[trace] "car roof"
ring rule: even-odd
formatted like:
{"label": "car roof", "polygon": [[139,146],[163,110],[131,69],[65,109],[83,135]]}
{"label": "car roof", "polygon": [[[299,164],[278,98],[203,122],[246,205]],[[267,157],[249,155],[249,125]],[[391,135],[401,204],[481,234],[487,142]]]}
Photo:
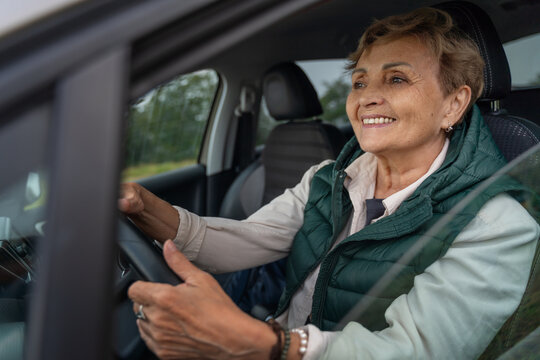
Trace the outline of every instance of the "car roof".
{"label": "car roof", "polygon": [[[354,49],[365,28],[376,18],[409,11],[417,7],[434,5],[444,1],[415,1],[385,0],[373,1],[336,0],[332,1],[321,1],[292,15],[253,35],[248,39],[228,49],[218,59],[208,61],[210,66],[239,66],[248,68],[256,63],[265,68],[282,61],[333,58],[344,58]],[[505,42],[540,31],[540,23],[537,18],[540,13],[540,1],[500,0],[471,0],[477,5],[487,12],[494,24],[502,41]]]}
{"label": "car roof", "polygon": [[[222,74],[244,82],[250,82],[254,79],[259,78],[266,69],[279,62],[322,59],[343,59],[356,47],[358,40],[365,29],[374,19],[409,11],[418,7],[435,5],[445,1],[429,0],[406,1],[396,0],[380,0],[375,2],[351,0],[300,1],[290,2],[305,4],[285,17],[261,28],[256,28],[242,40],[231,46],[227,46],[216,56],[212,56],[200,64],[199,68],[213,68]],[[503,43],[540,31],[540,23],[537,19],[540,12],[540,1],[502,0],[470,0],[489,14]],[[163,29],[148,35],[141,43],[154,45],[148,46],[156,48],[155,44],[160,43],[170,45],[174,40],[174,31],[168,28],[169,35],[165,37]],[[168,70],[166,64],[161,63],[160,75],[153,79],[154,84],[170,79],[175,74],[174,65]],[[143,94],[143,88],[133,91],[134,96]]]}
{"label": "car roof", "polygon": [[[132,75],[130,98],[137,98],[155,86],[172,78],[182,72],[205,68],[213,68],[223,75],[240,82],[253,83],[253,79],[260,79],[263,72],[278,62],[317,59],[344,58],[354,49],[363,31],[374,19],[408,11],[421,6],[429,6],[442,2],[435,0],[402,1],[398,0],[380,0],[376,2],[349,0],[338,0],[252,1],[232,0],[218,1],[207,0],[198,2],[198,6],[210,8],[219,13],[221,7],[226,7],[228,19],[222,19],[225,27],[228,20],[247,23],[237,33],[227,37],[228,43],[216,42],[214,51],[208,51],[189,66],[182,65],[187,44],[183,40],[192,29],[185,26],[196,25],[204,37],[204,27],[213,26],[204,24],[205,16],[192,15],[188,23],[172,18],[166,13],[161,17],[169,19],[162,25],[147,31],[136,30],[142,35],[134,41],[131,56],[131,71]],[[506,0],[471,0],[487,12],[492,19],[502,41],[508,41],[540,31],[540,24],[537,20],[540,9],[540,1]],[[123,6],[123,10],[151,3],[142,1],[127,2],[117,1],[102,1],[90,2],[85,1],[55,15],[57,19],[46,19],[45,23],[34,27],[34,43],[40,43],[39,36],[46,40],[45,34],[36,36],[36,32],[44,33],[53,27],[64,35],[77,30],[78,24],[102,17],[108,9],[112,14]],[[0,50],[10,50],[10,42],[21,43],[20,38],[24,37],[24,30],[0,44]],[[162,1],[154,7],[179,6],[174,1]],[[80,8],[93,15],[82,18]],[[140,23],[141,28],[149,27],[147,23]],[[49,26],[56,21],[58,26]]]}

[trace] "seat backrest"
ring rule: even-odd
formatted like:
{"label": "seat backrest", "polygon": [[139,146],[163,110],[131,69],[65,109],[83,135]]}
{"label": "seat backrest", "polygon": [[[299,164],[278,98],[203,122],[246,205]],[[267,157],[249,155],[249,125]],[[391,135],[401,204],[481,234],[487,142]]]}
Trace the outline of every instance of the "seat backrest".
{"label": "seat backrest", "polygon": [[302,69],[293,63],[281,63],[268,70],[265,74],[263,82],[263,92],[270,115],[276,120],[284,122],[273,129],[269,135],[260,159],[243,170],[235,180],[225,196],[220,212],[220,216],[236,219],[243,219],[271,200],[299,182],[303,174],[309,167],[327,159],[335,159],[345,143],[345,138],[335,126],[323,123],[319,120],[299,121],[293,120],[314,118],[322,113],[322,108],[315,90]]}
{"label": "seat backrest", "polygon": [[[485,86],[478,103],[483,112],[484,118],[492,133],[494,139],[499,148],[509,162],[522,153],[540,142],[540,127],[532,122],[509,114],[499,106],[500,102],[511,90],[511,78],[507,59],[496,30],[486,13],[476,5],[460,1],[454,1],[436,5],[437,8],[447,11],[462,30],[466,32],[476,43],[485,62],[484,78]],[[540,326],[540,318],[537,314],[540,310],[540,246],[537,246],[528,283],[520,304],[514,313],[501,328],[480,358],[485,359],[494,359],[516,344],[520,340]],[[527,313],[534,315],[527,317]]]}
{"label": "seat backrest", "polygon": [[540,141],[540,127],[531,121],[512,115],[500,107],[500,100],[506,97],[511,92],[511,76],[507,58],[496,30],[488,15],[479,6],[463,1],[451,1],[434,6],[449,13],[460,28],[476,43],[485,62],[484,75],[484,87],[483,92],[478,101],[479,106],[483,111],[484,118],[493,135],[495,141],[501,151],[508,161],[510,161]]}

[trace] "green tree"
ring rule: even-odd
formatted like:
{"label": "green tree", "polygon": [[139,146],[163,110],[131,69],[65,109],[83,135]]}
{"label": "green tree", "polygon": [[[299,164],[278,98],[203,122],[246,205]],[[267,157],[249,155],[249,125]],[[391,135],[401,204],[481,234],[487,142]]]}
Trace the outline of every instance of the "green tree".
{"label": "green tree", "polygon": [[345,108],[346,100],[350,90],[350,84],[340,78],[330,82],[324,82],[325,88],[325,93],[321,96],[320,101],[324,111],[321,117],[323,121],[337,125],[344,125],[348,123],[348,119]]}
{"label": "green tree", "polygon": [[152,164],[166,162],[177,162],[187,160],[195,160],[198,154],[205,128],[218,85],[218,77],[214,71],[200,71],[190,74],[182,75],[167,83],[157,87],[141,98],[131,108],[128,125],[126,166],[130,167],[145,164]]}

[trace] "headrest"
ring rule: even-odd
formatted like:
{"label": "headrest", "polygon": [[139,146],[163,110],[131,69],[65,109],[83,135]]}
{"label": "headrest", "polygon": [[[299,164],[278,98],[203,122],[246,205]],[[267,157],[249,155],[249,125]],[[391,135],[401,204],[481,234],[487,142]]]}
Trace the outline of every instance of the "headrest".
{"label": "headrest", "polygon": [[511,91],[511,77],[508,62],[501,42],[494,26],[487,14],[479,7],[473,4],[462,1],[453,1],[433,6],[449,13],[459,27],[475,41],[485,62],[484,75],[484,91],[478,100],[495,100],[503,98]]}
{"label": "headrest", "polygon": [[267,107],[272,117],[277,120],[286,120],[312,117],[322,114],[322,109],[316,91],[302,69],[293,63],[281,63],[269,69],[264,76],[263,91]]}

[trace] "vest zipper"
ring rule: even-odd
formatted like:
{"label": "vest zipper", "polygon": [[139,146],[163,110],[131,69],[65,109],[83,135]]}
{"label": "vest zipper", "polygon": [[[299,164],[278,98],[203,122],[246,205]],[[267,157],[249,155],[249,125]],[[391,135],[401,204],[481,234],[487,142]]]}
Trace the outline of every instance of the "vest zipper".
{"label": "vest zipper", "polygon": [[[324,304],[326,300],[328,284],[329,284],[331,276],[320,276],[325,275],[329,272],[331,273],[336,264],[340,252],[338,253],[336,247],[335,251],[331,251],[329,255],[331,257],[329,265],[326,267],[324,266],[326,261],[329,260],[328,257],[322,261],[320,270],[313,295],[313,299],[320,299],[317,303],[317,310],[314,314],[314,306],[312,306],[312,313],[310,314],[312,323],[318,327],[322,326],[321,325],[322,313],[324,309]],[[324,269],[325,273],[326,274],[322,274]]]}
{"label": "vest zipper", "polygon": [[339,235],[339,230],[341,226],[342,217],[338,218],[336,214],[340,214],[343,206],[341,197],[344,185],[344,181],[347,175],[344,170],[340,170],[336,181],[334,185],[335,192],[332,195],[332,205],[333,231],[332,241],[328,253],[322,257],[321,266],[313,294],[313,300],[318,299],[317,294],[320,293],[320,299],[316,313],[314,315],[314,304],[312,304],[311,320],[315,325],[319,327],[321,326],[320,322],[322,317],[323,305],[326,299],[326,291],[321,291],[321,289],[326,289],[330,280],[330,276],[320,276],[325,274],[322,272],[328,268],[324,266],[326,261],[330,260],[329,267],[330,274],[340,256],[336,255],[339,245],[334,249],[332,251],[332,247]]}

